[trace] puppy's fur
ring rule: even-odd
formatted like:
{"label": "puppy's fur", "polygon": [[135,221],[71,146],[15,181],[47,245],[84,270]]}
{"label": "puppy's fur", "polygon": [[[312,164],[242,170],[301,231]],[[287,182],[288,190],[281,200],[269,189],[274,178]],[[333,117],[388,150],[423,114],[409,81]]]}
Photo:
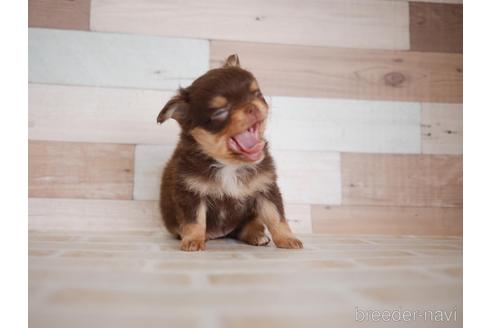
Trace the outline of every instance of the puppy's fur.
{"label": "puppy's fur", "polygon": [[263,246],[271,241],[265,233],[265,224],[278,248],[302,248],[302,243],[292,233],[285,218],[281,194],[276,182],[275,166],[264,139],[264,132],[269,109],[256,80],[251,73],[241,68],[237,55],[230,55],[222,68],[211,70],[193,82],[191,86],[180,90],[163,108],[157,118],[159,124],[172,117],[180,124],[182,130],[179,142],[172,157],[166,166],[162,177],[160,201],[161,212],[167,229],[181,239],[181,249],[187,251],[204,250],[206,240],[227,236],[236,238],[252,245]]}

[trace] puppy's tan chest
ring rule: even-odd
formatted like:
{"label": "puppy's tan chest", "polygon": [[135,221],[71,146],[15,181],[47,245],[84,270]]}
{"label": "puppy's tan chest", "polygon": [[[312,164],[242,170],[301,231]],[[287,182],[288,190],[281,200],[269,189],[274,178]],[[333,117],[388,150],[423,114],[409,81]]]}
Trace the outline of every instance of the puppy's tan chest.
{"label": "puppy's tan chest", "polygon": [[185,178],[185,184],[189,190],[197,193],[203,197],[214,197],[219,198],[228,197],[235,198],[239,200],[249,197],[255,196],[259,192],[266,192],[274,182],[274,177],[269,173],[265,173],[257,174],[256,172],[245,173],[243,168],[231,165],[220,167],[211,178],[203,179],[205,178],[191,176]]}

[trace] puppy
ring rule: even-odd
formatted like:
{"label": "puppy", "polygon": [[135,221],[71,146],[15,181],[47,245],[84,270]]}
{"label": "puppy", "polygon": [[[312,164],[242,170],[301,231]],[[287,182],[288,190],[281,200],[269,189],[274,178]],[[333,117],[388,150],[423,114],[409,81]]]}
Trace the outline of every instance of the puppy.
{"label": "puppy", "polygon": [[275,166],[264,138],[264,133],[269,109],[255,78],[250,72],[241,68],[237,54],[227,58],[223,67],[211,70],[193,82],[189,87],[179,89],[178,93],[168,101],[157,117],[159,124],[170,118],[176,119],[181,128],[180,140],[171,158],[165,167],[161,182],[160,209],[167,229],[181,240],[180,249],[186,251],[204,250],[206,240],[224,237],[236,238],[248,244],[259,246],[266,245],[271,241],[264,231],[267,227],[276,246],[283,248],[303,248],[302,242],[293,235],[285,218],[282,197],[276,182]]}

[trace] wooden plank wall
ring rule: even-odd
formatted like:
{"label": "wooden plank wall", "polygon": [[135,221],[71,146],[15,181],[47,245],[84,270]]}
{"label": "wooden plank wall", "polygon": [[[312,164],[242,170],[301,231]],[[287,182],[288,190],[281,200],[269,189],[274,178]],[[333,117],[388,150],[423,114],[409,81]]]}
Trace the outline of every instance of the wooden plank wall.
{"label": "wooden plank wall", "polygon": [[89,30],[90,22],[90,12],[91,0],[85,0],[69,1],[63,0],[29,0],[28,5],[28,19],[30,27],[37,27],[82,30]]}
{"label": "wooden plank wall", "polygon": [[[95,31],[106,31],[213,39],[303,45],[349,47],[358,48],[409,49],[408,33],[409,27],[408,3],[404,1],[367,0],[353,0],[349,3],[345,0],[327,0],[323,1],[305,0],[301,7],[297,0],[277,1],[250,0],[246,3],[241,0],[209,0],[205,5],[193,0],[177,1],[162,1],[142,0],[137,4],[131,0],[112,1],[108,0],[92,0],[91,29]],[[346,35],[339,31],[347,31]]]}
{"label": "wooden plank wall", "polygon": [[412,101],[455,103],[462,102],[462,54],[450,54],[407,51],[397,51],[324,47],[311,47],[256,43],[247,43],[228,41],[212,41],[210,52],[212,66],[216,68],[227,54],[236,52],[241,54],[241,62],[256,74],[267,94],[300,97],[306,96],[311,97]]}
{"label": "wooden plank wall", "polygon": [[185,86],[208,69],[220,66],[227,55],[238,52],[242,64],[256,75],[272,109],[267,132],[278,165],[279,183],[285,198],[288,219],[295,231],[340,234],[401,234],[462,235],[462,180],[463,126],[462,0],[355,0],[307,0],[300,7],[297,1],[187,1],[75,0],[29,0],[29,228],[35,230],[148,230],[163,229],[157,205],[161,170],[174,149],[180,128],[173,120],[160,126],[155,124],[156,115],[179,86]]}
{"label": "wooden plank wall", "polygon": [[411,28],[410,39],[411,49],[417,51],[443,52],[446,53],[463,53],[463,7],[454,5],[442,3],[418,3],[412,2],[410,5],[410,30]]}

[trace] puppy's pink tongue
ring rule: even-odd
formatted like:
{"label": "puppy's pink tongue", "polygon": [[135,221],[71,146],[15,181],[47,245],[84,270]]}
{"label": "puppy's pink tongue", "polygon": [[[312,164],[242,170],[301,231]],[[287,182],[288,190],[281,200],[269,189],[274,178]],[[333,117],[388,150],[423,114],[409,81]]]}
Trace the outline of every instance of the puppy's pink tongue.
{"label": "puppy's pink tongue", "polygon": [[243,151],[247,153],[254,153],[258,152],[262,150],[264,146],[264,142],[261,141],[258,136],[257,133],[250,131],[246,131],[234,136],[235,141],[237,142],[241,149]]}

